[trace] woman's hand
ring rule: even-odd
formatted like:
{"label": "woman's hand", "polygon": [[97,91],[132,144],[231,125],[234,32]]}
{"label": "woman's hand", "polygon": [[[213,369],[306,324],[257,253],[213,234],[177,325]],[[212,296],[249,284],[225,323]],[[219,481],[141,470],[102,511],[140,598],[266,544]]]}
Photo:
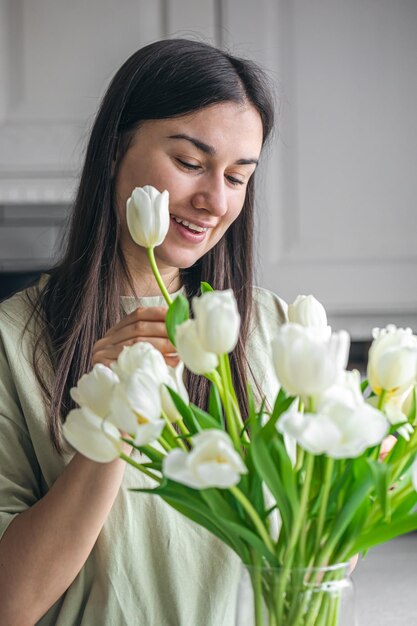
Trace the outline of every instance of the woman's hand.
{"label": "woman's hand", "polygon": [[379,458],[380,461],[383,461],[395,444],[397,440],[393,435],[390,435],[384,439],[381,444]]}
{"label": "woman's hand", "polygon": [[149,342],[162,353],[168,365],[175,367],[179,361],[175,348],[168,338],[165,323],[167,311],[166,307],[140,307],[125,317],[107,332],[105,336],[94,344],[93,349],[92,361],[93,365],[100,363],[108,366],[117,359],[124,346],[129,346],[141,341]]}

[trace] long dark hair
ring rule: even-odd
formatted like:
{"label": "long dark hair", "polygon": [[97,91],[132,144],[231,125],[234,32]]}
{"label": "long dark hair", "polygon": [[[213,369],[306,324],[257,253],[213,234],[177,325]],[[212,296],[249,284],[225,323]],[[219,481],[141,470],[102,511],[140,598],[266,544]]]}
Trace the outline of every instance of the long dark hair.
{"label": "long dark hair", "polygon": [[[121,285],[129,281],[129,272],[120,246],[118,213],[115,209],[113,177],[115,156],[119,164],[129,145],[129,140],[141,121],[176,117],[217,103],[249,101],[257,110],[262,118],[264,143],[273,125],[273,104],[265,75],[253,62],[235,57],[207,44],[183,39],[157,41],[135,52],[117,72],[105,95],[93,126],[70,225],[64,257],[52,271],[46,284],[40,291],[35,310],[42,321],[44,330],[38,341],[34,354],[34,368],[49,408],[49,428],[52,441],[59,453],[63,450],[60,432],[61,421],[74,405],[68,391],[91,366],[92,347],[120,318]],[[232,375],[243,414],[247,414],[246,380],[248,366],[245,355],[252,301],[253,259],[253,224],[255,175],[248,184],[243,210],[219,243],[192,267],[181,271],[181,281],[189,298],[199,293],[200,280],[205,280],[217,289],[230,288],[234,290],[242,320],[240,339],[231,357]],[[191,401],[203,407],[207,405],[209,390],[208,380],[188,372],[187,385]],[[52,365],[53,383],[49,384],[40,360],[45,345]]]}

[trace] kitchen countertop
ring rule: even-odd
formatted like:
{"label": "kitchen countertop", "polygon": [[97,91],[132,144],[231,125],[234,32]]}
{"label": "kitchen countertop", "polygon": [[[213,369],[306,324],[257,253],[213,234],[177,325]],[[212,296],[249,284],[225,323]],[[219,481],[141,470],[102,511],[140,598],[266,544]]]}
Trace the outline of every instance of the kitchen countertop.
{"label": "kitchen countertop", "polygon": [[410,534],[397,538],[388,543],[375,547],[369,551],[365,558],[359,561],[352,576],[354,580],[358,626],[417,626],[417,533]]}

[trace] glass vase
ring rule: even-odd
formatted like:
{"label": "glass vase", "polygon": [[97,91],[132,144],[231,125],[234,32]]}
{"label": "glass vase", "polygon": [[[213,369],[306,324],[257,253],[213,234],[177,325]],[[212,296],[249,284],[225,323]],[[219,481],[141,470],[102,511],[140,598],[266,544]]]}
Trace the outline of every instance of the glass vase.
{"label": "glass vase", "polygon": [[236,626],[357,626],[355,611],[355,600],[353,582],[350,576],[348,562],[327,567],[313,568],[274,568],[263,566],[242,566],[237,596]]}

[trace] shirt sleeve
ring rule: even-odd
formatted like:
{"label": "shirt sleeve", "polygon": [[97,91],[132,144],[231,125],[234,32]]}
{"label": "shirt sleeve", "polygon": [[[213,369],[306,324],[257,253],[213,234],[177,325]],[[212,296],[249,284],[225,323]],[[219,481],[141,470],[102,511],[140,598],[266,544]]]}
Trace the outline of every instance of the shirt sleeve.
{"label": "shirt sleeve", "polygon": [[274,371],[272,352],[272,343],[279,329],[287,320],[287,304],[274,293],[264,288],[254,287],[253,296],[253,308],[251,320],[251,326],[247,346],[247,354],[249,365],[249,378],[258,406],[262,398],[266,399],[268,407],[272,407],[279,389],[279,384]]}
{"label": "shirt sleeve", "polygon": [[13,518],[18,514],[33,505],[40,497],[40,470],[19,401],[15,383],[3,339],[0,332],[0,539]]}

